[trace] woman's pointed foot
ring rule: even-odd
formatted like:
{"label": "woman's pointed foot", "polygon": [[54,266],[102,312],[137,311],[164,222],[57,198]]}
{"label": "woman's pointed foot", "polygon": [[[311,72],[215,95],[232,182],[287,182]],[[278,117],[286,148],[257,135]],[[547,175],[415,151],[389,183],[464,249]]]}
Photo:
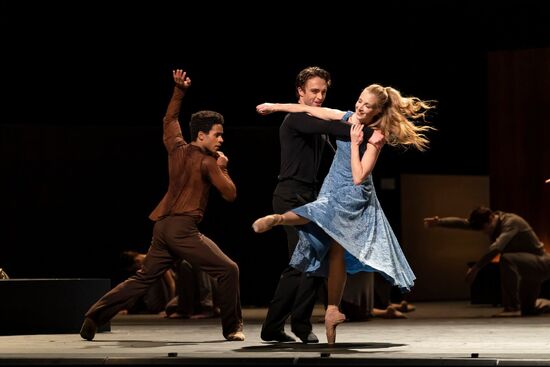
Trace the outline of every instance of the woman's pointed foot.
{"label": "woman's pointed foot", "polygon": [[272,227],[282,223],[283,219],[282,215],[278,214],[274,214],[266,216],[265,216],[256,220],[252,225],[253,229],[256,233],[262,233],[267,231],[271,229]]}
{"label": "woman's pointed foot", "polygon": [[326,330],[327,342],[330,345],[334,345],[336,337],[336,327],[345,321],[345,315],[339,311],[337,306],[333,306],[329,305],[325,314],[325,326]]}

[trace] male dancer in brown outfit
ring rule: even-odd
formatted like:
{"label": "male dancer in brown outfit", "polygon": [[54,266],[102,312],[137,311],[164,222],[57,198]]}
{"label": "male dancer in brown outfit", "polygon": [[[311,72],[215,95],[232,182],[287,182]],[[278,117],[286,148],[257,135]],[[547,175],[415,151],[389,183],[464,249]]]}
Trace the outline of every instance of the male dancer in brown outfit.
{"label": "male dancer in brown outfit", "polygon": [[542,283],[550,279],[550,255],[546,251],[543,244],[527,221],[517,214],[495,210],[494,211],[487,207],[481,206],[472,211],[468,219],[456,217],[432,217],[424,218],[424,223],[427,228],[440,227],[476,230],[483,231],[491,239],[491,244],[485,254],[467,271],[466,280],[471,284],[481,268],[489,263],[495,256],[500,255],[499,265],[501,278],[502,303],[504,310],[494,315],[494,317],[526,316],[539,314],[544,311],[537,306],[537,299],[540,294]]}
{"label": "male dancer in brown outfit", "polygon": [[244,341],[239,284],[239,269],[237,264],[224,254],[214,242],[199,232],[197,225],[202,219],[208,199],[209,190],[212,184],[226,201],[233,201],[236,197],[236,188],[227,171],[228,158],[218,150],[223,142],[223,115],[212,111],[200,111],[192,115],[190,123],[191,143],[187,143],[183,137],[178,119],[182,99],[192,82],[183,70],[175,70],[173,76],[176,85],[163,122],[163,141],[168,152],[169,174],[168,191],[149,217],[155,222],[153,230],[153,239],[142,267],[137,273],[107,293],[93,305],[86,314],[80,333],[85,340],[92,340],[98,327],[108,322],[122,309],[126,308],[140,296],[179,258],[184,258],[217,280],[218,286],[223,336],[230,341]]}

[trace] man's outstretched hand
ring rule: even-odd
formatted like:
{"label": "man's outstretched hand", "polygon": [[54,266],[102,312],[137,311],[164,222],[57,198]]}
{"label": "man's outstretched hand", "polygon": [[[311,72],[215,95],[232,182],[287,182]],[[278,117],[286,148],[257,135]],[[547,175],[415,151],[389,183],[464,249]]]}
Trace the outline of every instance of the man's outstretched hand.
{"label": "man's outstretched hand", "polygon": [[437,216],[433,217],[430,217],[424,218],[424,225],[426,228],[430,228],[435,227],[439,224],[439,217]]}

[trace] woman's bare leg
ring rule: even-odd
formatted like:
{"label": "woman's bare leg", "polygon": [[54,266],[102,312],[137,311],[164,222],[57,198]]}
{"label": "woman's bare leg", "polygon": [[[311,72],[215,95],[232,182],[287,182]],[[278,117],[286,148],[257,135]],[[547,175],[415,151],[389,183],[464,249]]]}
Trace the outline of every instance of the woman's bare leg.
{"label": "woman's bare leg", "polygon": [[328,286],[328,304],[339,306],[341,301],[347,277],[345,269],[344,250],[342,246],[336,242],[332,242],[329,251],[329,263]]}
{"label": "woman's bare leg", "polygon": [[327,343],[331,345],[335,344],[336,334],[336,326],[345,321],[345,315],[339,311],[339,306],[342,298],[343,292],[347,277],[345,269],[344,250],[342,246],[335,242],[333,242],[329,250],[329,264],[328,287],[328,303],[327,310],[325,314],[325,323],[327,339]]}
{"label": "woman's bare leg", "polygon": [[300,216],[291,211],[289,211],[283,214],[272,214],[258,219],[252,224],[253,229],[256,233],[260,233],[265,232],[269,230],[273,227],[277,225],[302,225],[310,222],[310,220]]}

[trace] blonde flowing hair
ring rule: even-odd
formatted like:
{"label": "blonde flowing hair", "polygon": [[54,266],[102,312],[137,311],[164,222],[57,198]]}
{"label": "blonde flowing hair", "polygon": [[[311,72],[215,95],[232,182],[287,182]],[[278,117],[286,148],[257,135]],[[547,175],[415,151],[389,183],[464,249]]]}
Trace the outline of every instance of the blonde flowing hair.
{"label": "blonde flowing hair", "polygon": [[364,90],[374,95],[377,99],[381,112],[370,126],[379,128],[386,138],[387,143],[393,146],[402,146],[407,147],[412,146],[421,151],[428,149],[429,141],[425,135],[428,130],[436,130],[432,126],[418,125],[412,120],[420,120],[426,123],[426,112],[434,107],[431,101],[423,101],[416,97],[403,97],[399,91],[391,87],[386,87],[376,84],[372,84]]}

